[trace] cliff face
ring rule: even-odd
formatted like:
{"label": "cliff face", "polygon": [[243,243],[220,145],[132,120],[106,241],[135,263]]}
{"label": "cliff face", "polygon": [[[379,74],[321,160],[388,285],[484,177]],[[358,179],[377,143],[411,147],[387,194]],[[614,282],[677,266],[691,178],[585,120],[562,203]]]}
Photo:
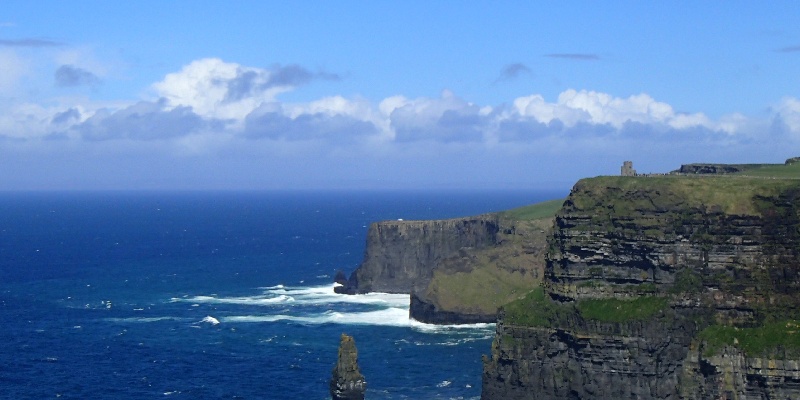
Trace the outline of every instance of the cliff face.
{"label": "cliff face", "polygon": [[797,370],[800,329],[793,328],[800,308],[800,222],[800,181],[791,179],[655,177],[643,178],[602,177],[578,182],[555,220],[543,288],[506,307],[500,317],[491,356],[484,359],[483,399],[555,399],[800,398],[800,377]]}
{"label": "cliff face", "polygon": [[349,293],[385,292],[390,293],[408,293],[424,290],[433,276],[433,272],[440,262],[456,255],[464,248],[480,248],[496,245],[499,228],[497,216],[486,215],[468,218],[426,221],[385,221],[371,224],[367,234],[367,242],[364,261],[351,276],[344,290]]}
{"label": "cliff face", "polygon": [[375,291],[411,294],[410,317],[423,322],[442,324],[494,322],[500,306],[519,297],[540,283],[544,270],[544,255],[547,250],[547,239],[553,226],[552,217],[564,201],[555,200],[504,212],[457,219],[430,221],[390,221],[375,223],[369,229],[364,261],[347,281],[338,275],[336,281],[344,285],[336,288],[339,293],[363,293]]}
{"label": "cliff face", "polygon": [[648,321],[633,321],[625,323],[607,323],[576,318],[567,325],[556,329],[531,326],[517,326],[499,323],[492,349],[492,359],[486,359],[483,378],[482,399],[553,399],[672,399],[679,382],[678,372],[696,326],[688,320],[675,320],[674,315],[664,312]]}

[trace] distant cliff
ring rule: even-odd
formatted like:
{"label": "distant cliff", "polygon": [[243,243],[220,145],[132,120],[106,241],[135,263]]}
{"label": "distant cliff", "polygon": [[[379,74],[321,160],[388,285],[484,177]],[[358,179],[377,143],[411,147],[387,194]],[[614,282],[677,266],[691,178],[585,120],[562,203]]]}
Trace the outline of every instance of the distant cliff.
{"label": "distant cliff", "polygon": [[411,317],[424,322],[441,324],[495,322],[497,309],[502,305],[521,296],[539,283],[543,274],[546,239],[552,226],[552,217],[562,201],[554,201],[510,211],[463,218],[423,221],[386,221],[373,223],[368,230],[364,261],[351,275],[340,287],[336,288],[337,292],[350,294],[374,292],[409,293],[411,297],[410,310]]}
{"label": "distant cliff", "polygon": [[341,290],[351,293],[383,292],[392,293],[409,293],[422,290],[426,287],[433,275],[433,271],[441,261],[454,256],[461,250],[467,248],[482,248],[496,245],[499,226],[497,218],[494,214],[474,217],[456,219],[424,221],[384,221],[371,224],[368,231],[366,248],[363,262],[351,276],[347,286]]}
{"label": "distant cliff", "polygon": [[543,287],[502,308],[490,356],[484,359],[482,399],[775,399],[800,398],[800,229],[800,179],[774,179],[716,176],[698,177],[666,176],[645,178],[601,177],[578,181],[556,218],[550,239]]}

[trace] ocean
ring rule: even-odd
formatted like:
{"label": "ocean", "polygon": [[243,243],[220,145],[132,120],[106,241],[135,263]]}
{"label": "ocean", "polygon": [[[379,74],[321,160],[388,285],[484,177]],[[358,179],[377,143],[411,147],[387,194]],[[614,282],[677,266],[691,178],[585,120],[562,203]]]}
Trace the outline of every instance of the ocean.
{"label": "ocean", "polygon": [[355,336],[361,370],[367,380],[367,399],[468,399],[480,396],[481,354],[488,354],[495,325],[443,326],[427,325],[408,319],[408,295],[374,294],[351,296],[334,294],[332,281],[337,269],[352,273],[363,257],[366,231],[372,221],[392,219],[438,219],[492,212],[565,196],[565,191],[469,191],[301,192],[152,192],[0,193],[0,397],[12,399],[329,399],[328,385],[342,332]]}

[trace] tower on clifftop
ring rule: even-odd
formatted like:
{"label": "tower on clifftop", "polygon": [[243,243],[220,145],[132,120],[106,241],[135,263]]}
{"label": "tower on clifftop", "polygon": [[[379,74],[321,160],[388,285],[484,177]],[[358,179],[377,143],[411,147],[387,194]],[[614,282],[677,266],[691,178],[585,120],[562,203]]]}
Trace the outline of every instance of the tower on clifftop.
{"label": "tower on clifftop", "polygon": [[632,161],[624,161],[622,166],[621,169],[621,175],[624,176],[636,176],[636,171],[632,166]]}

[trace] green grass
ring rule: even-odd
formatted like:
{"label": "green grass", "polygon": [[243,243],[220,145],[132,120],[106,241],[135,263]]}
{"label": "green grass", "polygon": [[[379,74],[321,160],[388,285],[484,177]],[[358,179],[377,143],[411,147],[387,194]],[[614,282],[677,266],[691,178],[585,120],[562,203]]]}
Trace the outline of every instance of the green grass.
{"label": "green grass", "polygon": [[792,357],[800,356],[800,320],[788,320],[779,322],[768,323],[756,328],[739,328],[721,325],[712,325],[700,332],[699,338],[705,342],[704,355],[709,356],[716,354],[726,345],[736,347],[742,350],[749,356],[780,356],[785,355]]}
{"label": "green grass", "polygon": [[534,204],[505,211],[500,213],[503,216],[509,219],[516,220],[530,220],[554,217],[557,212],[563,205],[564,199],[557,199]]}
{"label": "green grass", "polygon": [[553,326],[565,315],[574,313],[574,309],[568,306],[562,306],[552,302],[547,297],[543,288],[539,287],[530,292],[523,298],[507,304],[503,306],[505,313],[505,323],[512,325],[547,327]]}
{"label": "green grass", "polygon": [[667,299],[661,297],[651,296],[644,296],[631,300],[607,299],[589,299],[578,301],[577,308],[582,316],[587,319],[591,319],[606,322],[625,322],[635,320],[643,320],[649,318],[667,307]]}
{"label": "green grass", "polygon": [[448,274],[436,271],[428,287],[434,293],[428,293],[428,297],[433,297],[442,308],[449,310],[465,310],[487,314],[494,314],[500,306],[514,300],[524,293],[537,286],[542,279],[534,278],[531,273],[524,274],[488,265],[476,267],[467,273],[463,272]]}
{"label": "green grass", "polygon": [[633,300],[605,299],[587,299],[578,301],[576,307],[551,302],[542,288],[537,288],[529,293],[522,299],[506,304],[503,308],[506,314],[505,322],[512,325],[547,327],[555,326],[564,321],[568,316],[577,314],[586,319],[616,323],[647,319],[668,307],[667,299],[654,296],[643,296]]}
{"label": "green grass", "polygon": [[784,164],[767,164],[746,170],[736,175],[739,175],[762,177],[785,178],[800,178],[800,162],[796,162],[788,165]]}
{"label": "green grass", "polygon": [[[754,196],[771,197],[792,189],[800,189],[800,179],[768,179],[757,177],[727,175],[670,176],[638,177],[605,176],[580,180],[576,185],[576,189],[570,198],[579,210],[601,214],[611,213],[610,206],[615,214],[630,214],[643,210],[678,210],[692,208],[717,209],[728,214],[747,215],[760,215],[759,211],[753,201]],[[800,168],[799,163],[785,168]]]}

